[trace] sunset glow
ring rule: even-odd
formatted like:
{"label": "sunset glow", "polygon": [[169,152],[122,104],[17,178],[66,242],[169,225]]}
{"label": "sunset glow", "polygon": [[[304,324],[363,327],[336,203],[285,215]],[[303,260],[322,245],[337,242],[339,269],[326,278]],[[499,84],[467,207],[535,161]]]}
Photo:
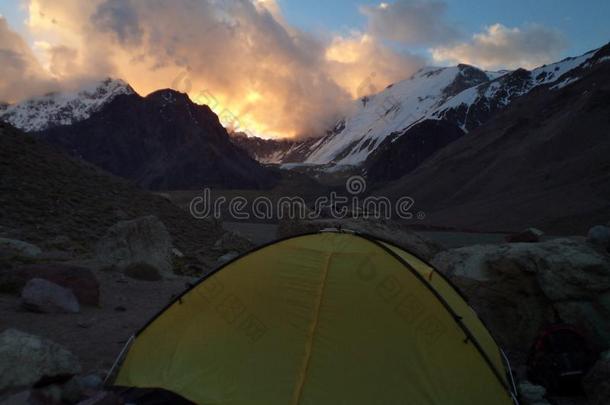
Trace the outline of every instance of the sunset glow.
{"label": "sunset glow", "polygon": [[11,96],[13,102],[51,90],[74,89],[86,82],[111,77],[123,79],[142,95],[164,88],[171,88],[188,93],[194,102],[209,105],[228,128],[264,137],[286,137],[321,135],[342,116],[362,90],[382,88],[391,82],[405,77],[421,66],[422,60],[398,54],[365,33],[354,32],[346,36],[336,35],[326,39],[313,36],[287,24],[276,1],[270,0],[216,2],[212,1],[191,2],[182,0],[172,2],[171,7],[164,3],[93,1],[85,3],[73,0],[30,0],[25,2],[28,14],[26,27],[31,38],[30,52],[39,72],[35,79],[43,83],[30,91],[22,91]]}

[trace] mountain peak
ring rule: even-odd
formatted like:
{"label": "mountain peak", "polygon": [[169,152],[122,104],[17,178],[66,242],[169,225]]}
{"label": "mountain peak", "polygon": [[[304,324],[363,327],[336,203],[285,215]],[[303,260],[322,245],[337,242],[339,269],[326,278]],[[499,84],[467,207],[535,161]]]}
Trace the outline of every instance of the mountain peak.
{"label": "mountain peak", "polygon": [[77,91],[55,92],[39,97],[32,98],[23,102],[7,106],[3,109],[0,108],[0,119],[8,122],[20,129],[27,132],[35,132],[62,125],[69,125],[88,118],[118,96],[136,94],[132,87],[123,80],[108,78],[101,81],[91,82]]}
{"label": "mountain peak", "polygon": [[178,101],[186,102],[190,104],[192,103],[191,99],[186,93],[182,93],[178,91],[169,88],[157,90],[149,94],[146,98],[152,100],[160,101],[164,103],[164,104],[169,103],[175,103]]}

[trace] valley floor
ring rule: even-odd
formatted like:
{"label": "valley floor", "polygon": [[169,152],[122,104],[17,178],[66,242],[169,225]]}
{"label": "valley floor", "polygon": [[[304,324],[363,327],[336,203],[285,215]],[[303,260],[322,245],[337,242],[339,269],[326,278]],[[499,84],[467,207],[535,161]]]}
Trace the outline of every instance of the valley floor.
{"label": "valley floor", "polygon": [[106,272],[100,271],[95,273],[100,283],[100,307],[82,307],[79,314],[43,314],[31,312],[21,308],[21,299],[17,296],[0,294],[0,330],[12,328],[38,336],[42,336],[62,345],[74,353],[80,360],[85,374],[93,373],[101,376],[111,369],[113,363],[123,347],[131,336],[144,326],[145,322],[152,317],[186,288],[191,279],[180,277],[175,279],[151,282],[135,280],[116,272]]}

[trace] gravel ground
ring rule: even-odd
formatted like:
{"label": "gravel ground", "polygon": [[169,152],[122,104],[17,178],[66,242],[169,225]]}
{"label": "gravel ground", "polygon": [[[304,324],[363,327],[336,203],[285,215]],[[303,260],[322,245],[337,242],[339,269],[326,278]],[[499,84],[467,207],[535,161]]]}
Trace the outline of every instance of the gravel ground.
{"label": "gravel ground", "polygon": [[21,308],[19,296],[0,295],[0,331],[9,328],[13,328],[50,339],[64,346],[79,357],[85,373],[106,371],[110,369],[115,359],[130,336],[136,332],[174,297],[184,291],[191,279],[183,278],[153,282],[146,282],[129,279],[118,273],[98,272],[97,276],[100,282],[101,294],[99,307],[81,307],[81,312],[77,314],[39,314],[26,311]]}

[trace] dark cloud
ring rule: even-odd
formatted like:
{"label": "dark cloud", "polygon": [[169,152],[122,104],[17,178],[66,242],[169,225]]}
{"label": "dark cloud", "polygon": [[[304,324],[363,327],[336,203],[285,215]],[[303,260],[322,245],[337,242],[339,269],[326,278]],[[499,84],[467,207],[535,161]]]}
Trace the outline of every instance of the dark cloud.
{"label": "dark cloud", "polygon": [[111,32],[115,34],[121,43],[126,44],[133,44],[137,45],[141,42],[143,33],[140,27],[138,15],[132,4],[132,0],[107,0],[98,6],[96,11],[91,17],[91,22],[95,25],[102,31]]}

